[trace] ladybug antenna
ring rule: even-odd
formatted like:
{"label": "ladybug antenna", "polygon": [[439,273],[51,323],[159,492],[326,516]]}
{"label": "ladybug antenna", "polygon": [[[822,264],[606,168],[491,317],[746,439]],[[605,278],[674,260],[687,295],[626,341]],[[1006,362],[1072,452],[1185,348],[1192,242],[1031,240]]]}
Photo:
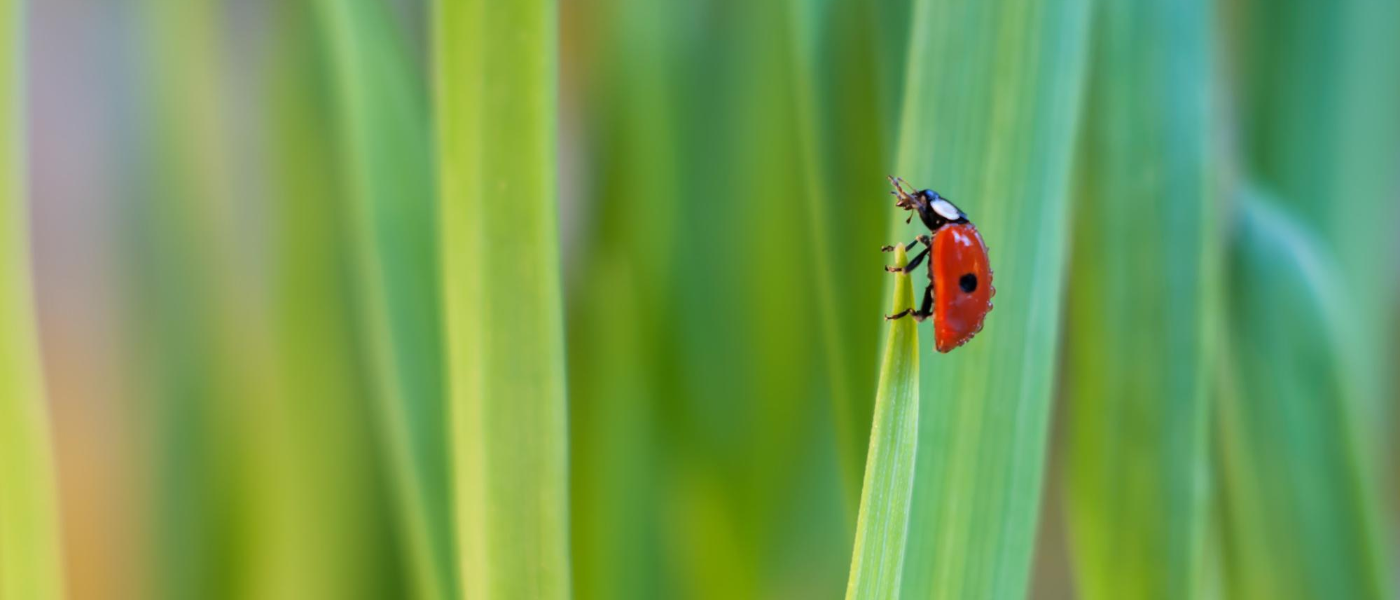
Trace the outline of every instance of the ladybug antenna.
{"label": "ladybug antenna", "polygon": [[896,206],[908,210],[915,210],[916,206],[916,199],[903,188],[904,180],[893,176],[887,176],[887,178],[896,190],[889,192],[897,197]]}

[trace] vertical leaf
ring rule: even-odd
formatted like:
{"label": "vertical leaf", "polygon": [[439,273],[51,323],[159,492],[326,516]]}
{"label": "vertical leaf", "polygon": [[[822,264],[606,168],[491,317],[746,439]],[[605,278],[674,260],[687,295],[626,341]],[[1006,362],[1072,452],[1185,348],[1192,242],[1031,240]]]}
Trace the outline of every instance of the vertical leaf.
{"label": "vertical leaf", "polygon": [[1358,381],[1351,374],[1341,326],[1345,317],[1336,265],[1301,228],[1260,193],[1246,189],[1241,196],[1238,222],[1227,267],[1229,341],[1217,425],[1224,505],[1224,548],[1226,588],[1229,598],[1344,598],[1375,599],[1392,597],[1383,550],[1382,529],[1365,463]]}
{"label": "vertical leaf", "polygon": [[[1349,305],[1342,325],[1343,347],[1355,349],[1348,368],[1359,384],[1360,418],[1373,425],[1359,432],[1367,437],[1367,462],[1376,464],[1388,434],[1380,425],[1393,422],[1393,367],[1397,349],[1394,332],[1396,295],[1400,288],[1400,272],[1394,267],[1400,239],[1393,231],[1400,216],[1400,179],[1395,176],[1400,150],[1400,82],[1400,36],[1395,36],[1395,23],[1400,22],[1400,3],[1383,1],[1340,2],[1235,0],[1229,3],[1227,29],[1237,33],[1231,50],[1240,82],[1238,89],[1241,165],[1249,179],[1274,192],[1280,208],[1317,233],[1322,249],[1335,258],[1343,284],[1353,292],[1338,300]],[[1374,468],[1375,475],[1390,476],[1394,469]]]}
{"label": "vertical leaf", "polygon": [[1086,135],[1078,168],[1067,334],[1066,387],[1069,514],[1077,581],[1085,598],[1184,598],[1199,596],[1206,519],[1207,411],[1214,331],[1218,244],[1212,133],[1217,130],[1210,118],[1212,8],[1203,1],[1098,4],[1097,34],[1087,105]]}
{"label": "vertical leaf", "polygon": [[354,303],[344,300],[354,292],[350,228],[357,199],[346,193],[336,155],[336,113],[328,110],[330,74],[318,39],[305,33],[316,24],[311,2],[281,2],[271,9],[270,52],[264,67],[265,146],[258,148],[268,180],[266,212],[272,225],[268,232],[268,361],[274,376],[269,391],[242,400],[257,414],[254,442],[246,453],[256,464],[259,485],[244,502],[255,505],[260,540],[254,557],[256,578],[246,595],[264,598],[336,598],[404,595],[393,534],[393,501],[382,482],[392,478],[383,471],[388,461],[379,460],[373,376],[362,369],[364,351]]}
{"label": "vertical leaf", "polygon": [[590,135],[571,138],[580,148],[561,148],[560,152],[584,163],[581,173],[561,169],[561,178],[575,175],[569,189],[561,191],[561,203],[578,207],[561,238],[579,240],[568,249],[567,303],[571,558],[573,592],[580,599],[675,598],[666,575],[662,520],[672,438],[658,432],[662,400],[676,394],[665,368],[675,351],[668,338],[677,316],[671,296],[676,282],[674,240],[680,188],[676,128],[677,75],[674,28],[679,18],[670,5],[652,0],[611,0],[606,2],[562,4],[562,23],[584,40],[561,54],[563,89],[561,114],[577,115]]}
{"label": "vertical leaf", "polygon": [[434,203],[433,159],[424,79],[403,44],[386,4],[377,0],[316,0],[333,68],[342,151],[340,172],[346,175],[351,204],[350,217],[361,325],[366,332],[367,356],[379,409],[378,416],[397,495],[399,521],[416,591],[425,598],[454,597],[457,584],[453,568],[442,363],[442,343]]}
{"label": "vertical leaf", "polygon": [[237,501],[250,493],[249,460],[237,445],[250,439],[239,430],[249,412],[239,401],[238,390],[262,390],[263,373],[255,373],[236,339],[254,340],[260,333],[237,327],[253,304],[236,302],[228,276],[236,271],[231,227],[221,227],[234,195],[228,132],[225,127],[227,85],[219,77],[226,60],[218,17],[218,1],[207,0],[173,3],[151,0],[140,3],[142,53],[140,116],[146,152],[140,154],[140,193],[131,197],[123,232],[131,240],[135,330],[144,344],[139,353],[138,397],[150,398],[143,408],[153,423],[152,470],[157,487],[149,521],[161,524],[155,533],[154,594],[171,597],[224,597],[234,594],[245,581],[255,530],[236,526],[248,518],[248,506]]}
{"label": "vertical leaf", "polygon": [[556,4],[550,0],[438,0],[434,20],[440,189],[441,252],[448,345],[447,363],[453,433],[457,530],[464,591],[469,598],[561,598],[569,595],[564,358],[557,215],[556,164]]}
{"label": "vertical leaf", "polygon": [[[1044,466],[1067,238],[1067,190],[1086,60],[1088,1],[1004,0],[992,1],[918,0],[914,8],[897,173],[920,187],[933,188],[955,201],[975,222],[989,246],[997,297],[984,329],[973,341],[949,354],[932,356],[921,365],[921,431],[909,553],[905,563],[904,596],[912,598],[1023,598],[1027,589]],[[915,230],[897,214],[896,241],[911,239]]]}
{"label": "vertical leaf", "polygon": [[870,208],[879,201],[888,151],[886,131],[897,122],[896,111],[882,111],[877,70],[887,67],[877,53],[882,41],[875,30],[876,12],[888,3],[827,3],[790,0],[787,12],[792,107],[799,176],[792,192],[802,199],[799,212],[806,226],[813,326],[818,331],[825,391],[831,398],[840,461],[848,493],[848,508],[856,508],[871,420],[872,365],[855,357],[873,355],[878,345],[878,322],[855,316],[872,314],[878,309],[881,272],[874,266],[870,249],[885,245],[886,215]]}
{"label": "vertical leaf", "polygon": [[[899,598],[915,472],[918,438],[919,400],[918,377],[919,357],[917,323],[913,318],[905,317],[891,322],[874,405],[875,409],[856,531],[851,571],[846,594],[847,600]],[[915,308],[912,283],[908,274],[896,275],[892,314]],[[895,266],[905,267],[908,259],[905,246],[896,247]]]}
{"label": "vertical leaf", "polygon": [[23,30],[24,2],[20,0],[0,1],[0,112],[0,597],[55,600],[64,596],[56,486],[47,403],[44,390],[31,276],[25,150]]}

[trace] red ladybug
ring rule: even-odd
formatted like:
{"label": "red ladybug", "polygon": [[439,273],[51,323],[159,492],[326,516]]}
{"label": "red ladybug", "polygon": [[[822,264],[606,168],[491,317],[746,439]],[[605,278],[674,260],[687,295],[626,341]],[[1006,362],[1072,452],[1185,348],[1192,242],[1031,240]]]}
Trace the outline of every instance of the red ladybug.
{"label": "red ladybug", "polygon": [[[897,197],[896,206],[917,213],[932,235],[920,235],[907,246],[912,250],[918,242],[926,246],[904,268],[886,267],[887,272],[910,273],[932,252],[928,267],[929,284],[926,288],[921,307],[886,316],[887,321],[911,315],[919,323],[932,315],[935,319],[935,338],[937,351],[946,353],[964,344],[982,329],[985,317],[992,308],[991,298],[995,295],[986,245],[976,228],[961,210],[933,190],[924,190],[912,193],[905,192],[902,179],[890,177]],[[882,251],[893,251],[893,246],[885,246]]]}

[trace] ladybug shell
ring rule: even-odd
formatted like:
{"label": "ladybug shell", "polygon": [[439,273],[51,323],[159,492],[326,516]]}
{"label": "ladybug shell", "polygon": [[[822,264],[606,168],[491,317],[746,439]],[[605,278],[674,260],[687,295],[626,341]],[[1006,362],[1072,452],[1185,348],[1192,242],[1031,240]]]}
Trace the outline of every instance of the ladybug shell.
{"label": "ladybug shell", "polygon": [[944,354],[962,345],[982,329],[985,317],[992,307],[991,299],[995,293],[986,245],[976,228],[969,223],[943,225],[933,236],[929,274],[934,290],[934,308],[936,349]]}

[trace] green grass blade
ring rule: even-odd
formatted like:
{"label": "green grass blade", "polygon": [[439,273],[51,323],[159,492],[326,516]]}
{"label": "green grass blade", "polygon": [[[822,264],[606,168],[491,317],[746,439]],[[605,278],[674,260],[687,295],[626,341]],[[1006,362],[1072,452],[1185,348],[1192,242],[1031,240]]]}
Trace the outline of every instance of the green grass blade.
{"label": "green grass blade", "polygon": [[[846,595],[847,600],[895,598],[899,595],[914,482],[918,437],[919,403],[919,356],[917,322],[912,318],[906,317],[891,322],[874,405],[875,409],[856,531],[854,549]],[[892,314],[914,308],[913,287],[908,274],[896,275]],[[894,265],[902,267],[908,263],[906,247],[898,245]]]}
{"label": "green grass blade", "polygon": [[1351,372],[1355,367],[1340,335],[1344,314],[1336,264],[1318,249],[1318,244],[1267,198],[1248,190],[1243,194],[1227,270],[1229,339],[1217,428],[1224,508],[1224,548],[1227,596],[1234,598],[1342,598],[1375,599],[1392,597],[1381,537],[1384,533],[1364,459],[1364,429],[1360,421],[1359,381]]}
{"label": "green grass blade", "polygon": [[[953,199],[977,224],[988,245],[998,293],[984,330],[966,346],[923,362],[918,471],[903,588],[906,598],[1023,598],[1027,588],[1039,506],[1052,395],[1067,236],[1067,194],[1087,53],[1088,3],[1082,0],[959,2],[919,0],[914,9],[897,174],[922,187],[930,187]],[[897,224],[891,242],[911,239],[916,229],[888,207]]]}
{"label": "green grass blade", "polygon": [[251,528],[233,526],[249,518],[248,506],[238,501],[253,489],[251,461],[236,445],[219,442],[252,438],[239,428],[252,420],[237,391],[265,383],[234,340],[238,337],[255,344],[261,332],[233,331],[244,315],[228,278],[236,263],[231,228],[221,227],[223,211],[233,205],[232,159],[225,119],[229,86],[211,66],[224,64],[218,2],[212,0],[172,3],[153,0],[139,3],[138,22],[146,63],[139,69],[141,141],[144,146],[139,158],[138,192],[123,209],[131,262],[127,265],[135,334],[142,344],[136,362],[137,397],[144,399],[141,416],[153,420],[149,459],[155,489],[148,519],[162,524],[153,534],[153,564],[163,567],[151,575],[154,595],[165,597],[217,597],[245,582],[256,539]]}
{"label": "green grass blade", "polygon": [[447,323],[449,387],[454,441],[457,531],[464,590],[470,598],[561,598],[569,596],[566,408],[556,189],[556,4],[552,1],[438,0],[434,17],[442,261]]}
{"label": "green grass blade", "polygon": [[[849,250],[886,245],[887,216],[855,198],[877,198],[889,150],[882,134],[893,118],[879,119],[878,44],[886,40],[874,39],[878,8],[886,3],[824,3],[789,0],[786,14],[794,120],[798,178],[792,192],[804,200],[800,215],[806,221],[812,285],[813,327],[817,329],[827,392],[831,398],[842,474],[847,487],[848,511],[857,509],[871,422],[874,376],[871,364],[853,357],[874,355],[879,341],[878,322],[843,316],[872,313],[879,309],[882,272],[873,267],[869,253]],[[871,127],[872,119],[883,126]]]}
{"label": "green grass blade", "polygon": [[255,569],[245,595],[268,598],[338,598],[405,595],[407,586],[395,554],[410,555],[395,543],[394,486],[382,485],[403,473],[386,473],[387,461],[381,460],[373,375],[362,369],[364,347],[354,303],[344,301],[354,290],[351,237],[346,235],[357,199],[345,193],[336,151],[336,113],[324,109],[331,104],[331,74],[319,39],[305,34],[315,23],[314,6],[308,2],[286,2],[273,7],[265,73],[263,158],[269,184],[264,209],[272,225],[267,232],[267,362],[273,375],[269,393],[251,394],[243,400],[257,423],[246,453],[254,463],[259,483],[245,500],[262,532],[253,558]]}
{"label": "green grass blade", "polygon": [[458,583],[454,574],[442,365],[442,342],[435,225],[432,145],[428,128],[428,101],[423,78],[401,39],[387,4],[376,0],[318,0],[316,5],[331,60],[342,153],[340,170],[347,178],[359,305],[381,428],[397,497],[398,513],[415,590],[424,598],[455,597]]}
{"label": "green grass blade", "polygon": [[[1395,35],[1395,23],[1400,22],[1400,2],[1335,3],[1306,0],[1236,0],[1229,3],[1227,28],[1233,35],[1230,59],[1240,77],[1233,100],[1238,101],[1239,142],[1244,154],[1240,163],[1249,178],[1275,193],[1279,208],[1313,228],[1340,268],[1342,283],[1348,290],[1345,346],[1361,348],[1350,367],[1360,384],[1362,418],[1367,424],[1368,462],[1382,464],[1374,458],[1387,451],[1388,426],[1395,422],[1394,387],[1396,300],[1400,287],[1400,271],[1394,267],[1400,240],[1394,229],[1400,217],[1400,179],[1395,176],[1400,144],[1400,60],[1400,36]],[[1381,466],[1372,475],[1393,479],[1394,468]]]}
{"label": "green grass blade", "polygon": [[1210,105],[1212,8],[1202,0],[1099,4],[1087,106],[1086,131],[1078,166],[1066,346],[1067,483],[1069,523],[1078,586],[1085,599],[1190,598],[1202,593],[1201,569],[1208,510],[1206,491],[1209,375],[1213,363],[1218,249],[1215,183]]}
{"label": "green grass blade", "polygon": [[666,340],[677,316],[669,298],[678,277],[674,268],[677,201],[681,189],[676,130],[676,37],[670,32],[679,17],[670,5],[649,0],[611,0],[597,4],[561,4],[561,24],[588,34],[589,46],[561,53],[562,81],[571,80],[570,72],[586,71],[592,76],[577,77],[578,87],[560,96],[575,103],[560,112],[588,111],[592,134],[579,152],[593,176],[580,178],[574,185],[575,206],[589,206],[591,218],[576,219],[567,297],[571,558],[573,593],[579,599],[675,598],[678,593],[670,583],[663,549],[666,484],[673,470],[667,460],[672,437],[659,430],[662,400],[678,395],[665,369],[675,350]]}
{"label": "green grass blade", "polygon": [[0,190],[0,598],[57,599],[64,596],[56,483],[47,404],[44,388],[31,277],[25,153],[23,43],[24,1],[10,0],[0,3],[0,68]]}

